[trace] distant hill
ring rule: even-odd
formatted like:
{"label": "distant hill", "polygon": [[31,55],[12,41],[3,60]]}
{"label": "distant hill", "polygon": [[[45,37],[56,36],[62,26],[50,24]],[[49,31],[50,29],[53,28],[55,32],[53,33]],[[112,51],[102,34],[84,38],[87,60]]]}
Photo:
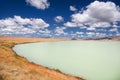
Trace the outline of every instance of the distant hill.
{"label": "distant hill", "polygon": [[75,38],[71,38],[71,40],[78,40]]}
{"label": "distant hill", "polygon": [[111,40],[113,40],[120,41],[120,36],[115,36],[117,37],[112,37]]}
{"label": "distant hill", "polygon": [[111,40],[120,41],[120,36],[108,36],[110,37],[105,37],[93,38],[85,38],[82,40]]}

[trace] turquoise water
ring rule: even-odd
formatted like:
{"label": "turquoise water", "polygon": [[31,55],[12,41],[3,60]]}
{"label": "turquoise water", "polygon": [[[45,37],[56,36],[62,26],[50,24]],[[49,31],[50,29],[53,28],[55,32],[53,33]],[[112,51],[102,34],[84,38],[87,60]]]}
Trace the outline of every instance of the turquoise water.
{"label": "turquoise water", "polygon": [[33,43],[16,45],[13,49],[20,55],[26,57],[29,61],[34,62],[38,64],[52,68],[61,70],[62,72],[85,78],[87,80],[120,80],[120,42],[104,41],[103,42],[97,41],[64,41],[60,42],[47,42]]}

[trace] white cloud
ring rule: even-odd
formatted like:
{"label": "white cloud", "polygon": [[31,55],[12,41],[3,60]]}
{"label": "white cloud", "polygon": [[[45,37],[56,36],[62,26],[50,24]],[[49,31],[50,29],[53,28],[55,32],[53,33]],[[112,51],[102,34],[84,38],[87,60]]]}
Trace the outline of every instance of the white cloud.
{"label": "white cloud", "polygon": [[26,2],[32,6],[37,8],[38,9],[42,9],[43,10],[49,7],[50,5],[50,3],[46,0],[26,0]]}
{"label": "white cloud", "polygon": [[86,30],[93,31],[97,29],[93,27],[89,27],[90,28],[86,28],[88,29]]}
{"label": "white cloud", "polygon": [[[50,25],[44,21],[40,18],[23,18],[19,16],[14,16],[14,18],[8,18],[0,20],[0,33],[1,35],[8,34],[17,34],[15,35],[19,34],[17,35],[29,34],[33,34],[38,32],[42,30],[44,30]],[[47,29],[46,32],[48,32]]]}
{"label": "white cloud", "polygon": [[51,32],[51,31],[47,29],[42,29],[44,30],[40,30],[39,33],[42,34],[40,33],[45,34],[43,33],[47,34],[50,34]]}
{"label": "white cloud", "polygon": [[63,22],[64,20],[65,19],[61,16],[57,16],[53,19],[57,22]]}
{"label": "white cloud", "polygon": [[68,23],[64,23],[64,26],[72,27],[76,27],[77,26],[76,23],[70,22],[66,22]]}
{"label": "white cloud", "polygon": [[77,11],[77,9],[73,6],[68,7],[70,8],[70,11]]}
{"label": "white cloud", "polygon": [[100,22],[104,21],[105,22],[113,22],[120,21],[120,12],[118,8],[115,4],[116,3],[110,2],[104,2],[96,1],[87,6],[87,9],[83,14],[87,13],[89,17],[91,17],[92,20],[96,22]]}
{"label": "white cloud", "polygon": [[85,26],[84,25],[80,23],[71,22],[68,22],[64,23],[64,26],[69,27],[78,27],[85,28]]}
{"label": "white cloud", "polygon": [[80,35],[84,34],[84,32],[76,32],[76,34]]}
{"label": "white cloud", "polygon": [[86,10],[82,10],[82,13],[81,11],[78,13],[76,13],[72,15],[71,16],[72,19],[71,22],[64,23],[67,24],[69,23],[70,24],[65,26],[71,27],[70,23],[71,24],[75,24],[73,26],[75,27],[76,24],[76,27],[83,27],[81,26],[86,25],[90,27],[100,27],[104,28],[112,26],[111,23],[117,23],[117,21],[120,21],[120,8],[116,5],[115,4],[115,3],[109,1],[107,2],[95,1],[93,2],[89,5],[86,7]]}
{"label": "white cloud", "polygon": [[109,24],[111,23],[105,22],[96,22],[98,23],[89,24],[89,26],[95,28],[96,27],[100,27],[104,28],[112,26]]}
{"label": "white cloud", "polygon": [[116,28],[120,28],[120,26],[114,24],[113,27]]}
{"label": "white cloud", "polygon": [[64,30],[67,28],[65,27],[56,27],[55,31],[54,31],[57,36],[58,34],[58,36],[62,34],[66,35],[67,34]]}
{"label": "white cloud", "polygon": [[96,34],[93,32],[87,32],[86,34],[90,36],[92,36]]}
{"label": "white cloud", "polygon": [[117,28],[113,28],[108,31],[112,32],[118,32],[118,29]]}
{"label": "white cloud", "polygon": [[97,38],[106,37],[107,36],[106,33],[101,33],[97,32],[97,33],[92,32],[88,32],[86,33],[88,37],[94,38],[97,37]]}
{"label": "white cloud", "polygon": [[97,33],[99,32],[95,33],[95,36],[101,38],[101,37],[105,37],[108,36],[104,33]]}
{"label": "white cloud", "polygon": [[95,30],[98,32],[105,32],[109,31],[105,28],[100,28]]}

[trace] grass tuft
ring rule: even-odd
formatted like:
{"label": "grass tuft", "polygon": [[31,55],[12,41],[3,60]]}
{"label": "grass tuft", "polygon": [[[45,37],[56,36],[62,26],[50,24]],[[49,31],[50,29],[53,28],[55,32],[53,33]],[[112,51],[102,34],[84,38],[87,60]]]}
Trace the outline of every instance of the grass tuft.
{"label": "grass tuft", "polygon": [[4,77],[0,76],[0,80],[3,80],[3,78]]}

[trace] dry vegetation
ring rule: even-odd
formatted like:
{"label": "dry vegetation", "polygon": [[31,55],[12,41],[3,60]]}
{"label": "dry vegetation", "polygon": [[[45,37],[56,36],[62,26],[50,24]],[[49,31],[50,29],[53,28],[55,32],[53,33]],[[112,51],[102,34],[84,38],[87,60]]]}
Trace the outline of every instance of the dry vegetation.
{"label": "dry vegetation", "polygon": [[52,41],[59,41],[62,39],[46,39],[34,38],[30,38],[14,37],[0,37],[0,80],[84,80],[81,78],[77,77],[66,74],[61,73],[59,70],[55,70],[47,68],[48,67],[43,67],[43,66],[28,62],[27,59],[16,54],[12,49],[12,47],[16,44],[26,43],[31,42],[35,42]]}

